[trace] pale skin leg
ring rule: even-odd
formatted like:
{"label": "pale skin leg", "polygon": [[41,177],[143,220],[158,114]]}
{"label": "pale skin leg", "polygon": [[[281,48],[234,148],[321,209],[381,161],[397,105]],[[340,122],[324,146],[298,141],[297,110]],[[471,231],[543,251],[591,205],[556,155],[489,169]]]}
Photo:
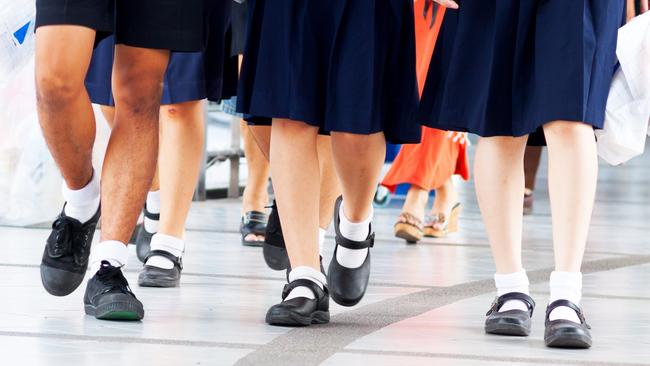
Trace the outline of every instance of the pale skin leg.
{"label": "pale skin leg", "polygon": [[553,229],[553,238],[555,257],[555,267],[556,271],[576,272],[580,271],[585,248],[595,199],[598,170],[598,163],[596,143],[592,126],[577,122],[555,121],[545,125],[544,130],[548,146],[549,172],[549,190],[551,206]]}
{"label": "pale skin leg", "polygon": [[527,189],[531,191],[531,192],[535,190],[537,174],[541,159],[541,156],[543,148],[540,146],[528,146],[525,151],[524,160],[525,187]]}
{"label": "pale skin leg", "polygon": [[453,207],[458,201],[458,196],[454,186],[452,177],[450,176],[441,186],[436,189],[435,197],[431,211],[431,214],[434,215],[439,213],[443,213],[448,216]]}
{"label": "pale skin leg", "polygon": [[[411,185],[407,193],[402,209],[402,213],[408,213],[412,215],[421,220],[424,220],[425,211],[426,207],[429,197],[429,191],[415,185]],[[400,223],[405,221],[400,217]]]}
{"label": "pale skin leg", "polygon": [[102,227],[101,240],[116,240],[124,243],[128,243],[150,187],[155,170],[158,150],[159,116],[163,77],[168,63],[169,51],[137,48],[118,44],[116,48],[112,83],[116,104],[115,122],[106,152],[102,175]]}
{"label": "pale skin leg", "polygon": [[[269,200],[267,189],[268,185],[269,171],[269,164],[268,160],[256,143],[252,133],[247,123],[243,119],[240,123],[240,129],[244,147],[244,151],[246,158],[248,173],[248,178],[247,183],[244,189],[242,200],[242,208],[244,213],[252,211],[264,212],[266,206]],[[258,235],[250,234],[244,239],[251,240],[264,241],[264,235]]]}
{"label": "pale skin leg", "polygon": [[84,84],[85,77],[90,63],[95,37],[95,31],[85,27],[63,25],[39,27],[36,32],[36,51],[35,55],[36,71],[37,105],[40,124],[50,151],[68,187],[75,190],[85,187],[92,177],[92,151],[96,131],[95,120],[90,100]]}

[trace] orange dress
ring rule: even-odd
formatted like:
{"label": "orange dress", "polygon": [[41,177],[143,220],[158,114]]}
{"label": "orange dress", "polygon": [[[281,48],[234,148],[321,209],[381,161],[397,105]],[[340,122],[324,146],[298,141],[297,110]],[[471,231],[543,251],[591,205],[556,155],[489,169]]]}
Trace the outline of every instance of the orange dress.
{"label": "orange dress", "polygon": [[[423,127],[422,134],[422,142],[418,144],[407,144],[402,146],[399,153],[381,184],[393,192],[399,184],[408,183],[429,191],[442,186],[453,174],[461,175],[466,181],[469,177],[469,167],[466,150],[466,144],[459,141],[454,142],[447,131]],[[440,7],[433,28],[430,28],[431,19],[423,19],[424,0],[416,0],[415,5],[415,17],[417,73],[420,94],[422,93],[432,55],[444,14],[444,8]]]}

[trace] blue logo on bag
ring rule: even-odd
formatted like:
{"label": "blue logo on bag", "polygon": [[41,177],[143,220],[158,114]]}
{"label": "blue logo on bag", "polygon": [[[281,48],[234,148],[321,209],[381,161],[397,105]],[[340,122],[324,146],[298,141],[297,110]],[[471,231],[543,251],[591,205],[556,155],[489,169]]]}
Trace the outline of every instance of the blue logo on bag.
{"label": "blue logo on bag", "polygon": [[18,43],[18,44],[22,45],[24,42],[26,38],[29,27],[31,23],[31,21],[29,21],[15,32],[13,34],[14,37]]}

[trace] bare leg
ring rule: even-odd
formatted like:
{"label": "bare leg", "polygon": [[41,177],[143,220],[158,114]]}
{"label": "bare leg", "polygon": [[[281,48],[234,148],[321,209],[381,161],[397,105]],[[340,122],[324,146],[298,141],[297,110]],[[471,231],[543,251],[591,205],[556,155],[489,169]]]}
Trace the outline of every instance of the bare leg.
{"label": "bare leg", "polygon": [[401,211],[404,213],[408,213],[412,215],[421,220],[424,220],[425,213],[426,207],[429,197],[429,191],[415,185],[411,185],[407,193],[405,201]]}
{"label": "bare leg", "polygon": [[452,209],[458,202],[458,196],[454,186],[452,177],[449,178],[442,186],[437,188],[433,205],[431,211],[432,214],[444,213],[447,216]]}
{"label": "bare leg", "polygon": [[267,159],[262,152],[255,141],[249,127],[245,121],[241,121],[240,126],[241,133],[244,143],[244,148],[248,170],[248,180],[243,195],[243,208],[244,212],[255,211],[264,211],[264,207],[268,204],[268,195],[267,191],[269,172],[269,164]]}
{"label": "bare leg", "polygon": [[44,136],[50,151],[68,187],[73,190],[81,189],[91,180],[93,172],[92,163],[92,149],[95,139],[96,125],[91,103],[85,87],[84,82],[92,54],[95,37],[95,31],[85,27],[63,25],[38,27],[36,34],[36,81],[39,119]]}
{"label": "bare leg", "polygon": [[317,144],[318,156],[320,167],[320,188],[319,211],[319,227],[326,230],[332,221],[335,202],[337,197],[341,194],[341,191],[333,162],[331,138],[328,136],[319,135],[317,138]]}
{"label": "bare leg", "polygon": [[524,192],[523,158],[527,137],[514,138],[510,137],[492,137],[479,139],[477,146],[475,166],[475,182],[478,201],[486,228],[496,266],[497,273],[513,273],[522,270],[521,250],[522,240],[522,222],[523,208],[521,202]]}
{"label": "bare leg", "polygon": [[249,126],[251,134],[255,142],[266,159],[269,160],[270,155],[271,137],[271,126]]}
{"label": "bare leg", "polygon": [[144,202],[146,194],[151,185],[156,165],[158,150],[158,134],[160,101],[163,77],[169,58],[169,51],[143,49],[117,44],[113,77],[113,88],[116,101],[115,125],[112,131],[106,154],[102,178],[103,183],[102,208],[103,213],[101,241],[112,240],[127,243],[130,237]]}
{"label": "bare leg", "polygon": [[528,146],[525,151],[524,160],[525,187],[532,192],[535,188],[536,180],[538,169],[540,164],[543,147],[539,146]]}

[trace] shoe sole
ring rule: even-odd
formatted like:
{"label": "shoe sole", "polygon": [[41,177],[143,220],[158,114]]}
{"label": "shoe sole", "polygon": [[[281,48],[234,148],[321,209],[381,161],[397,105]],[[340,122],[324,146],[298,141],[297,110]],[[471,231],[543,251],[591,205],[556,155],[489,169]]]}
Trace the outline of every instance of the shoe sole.
{"label": "shoe sole", "polygon": [[243,246],[252,247],[261,247],[265,244],[264,243],[263,241],[249,241],[242,239],[242,244]]}
{"label": "shoe sole", "polygon": [[263,253],[265,261],[268,267],[274,270],[280,271],[281,270],[286,270],[289,266],[289,261],[288,254],[285,248],[263,243]]}
{"label": "shoe sole", "polygon": [[422,234],[419,230],[411,225],[402,223],[397,223],[399,224],[395,224],[394,231],[394,235],[398,238],[403,239],[409,244],[416,244],[420,239],[421,241]]}
{"label": "shoe sole", "polygon": [[179,280],[173,280],[153,278],[138,278],[138,285],[141,287],[146,287],[167,288],[179,287]]}
{"label": "shoe sole", "polygon": [[137,321],[142,320],[144,316],[144,311],[142,307],[137,304],[129,302],[113,302],[97,307],[86,304],[85,307],[85,313],[101,320]]}
{"label": "shoe sole", "polygon": [[[81,284],[85,276],[85,270],[83,275],[78,273],[65,271],[61,269],[45,266],[41,263],[40,268],[40,273],[43,287],[50,295],[61,297],[69,295],[77,289]],[[52,286],[46,277],[58,276],[56,275],[64,275],[68,277],[65,286]]]}
{"label": "shoe sole", "polygon": [[585,349],[590,348],[592,344],[592,340],[588,337],[583,335],[575,334],[560,334],[552,337],[545,338],[545,343],[547,347],[556,348],[581,349]]}
{"label": "shoe sole", "polygon": [[330,320],[330,316],[329,312],[317,311],[308,316],[304,316],[294,312],[288,312],[280,314],[267,314],[266,321],[269,325],[280,326],[287,326],[292,327],[307,326],[317,324],[327,324]]}
{"label": "shoe sole", "polygon": [[489,334],[511,336],[528,336],[530,333],[530,327],[526,327],[525,325],[521,325],[501,322],[490,324],[485,326],[485,332]]}

